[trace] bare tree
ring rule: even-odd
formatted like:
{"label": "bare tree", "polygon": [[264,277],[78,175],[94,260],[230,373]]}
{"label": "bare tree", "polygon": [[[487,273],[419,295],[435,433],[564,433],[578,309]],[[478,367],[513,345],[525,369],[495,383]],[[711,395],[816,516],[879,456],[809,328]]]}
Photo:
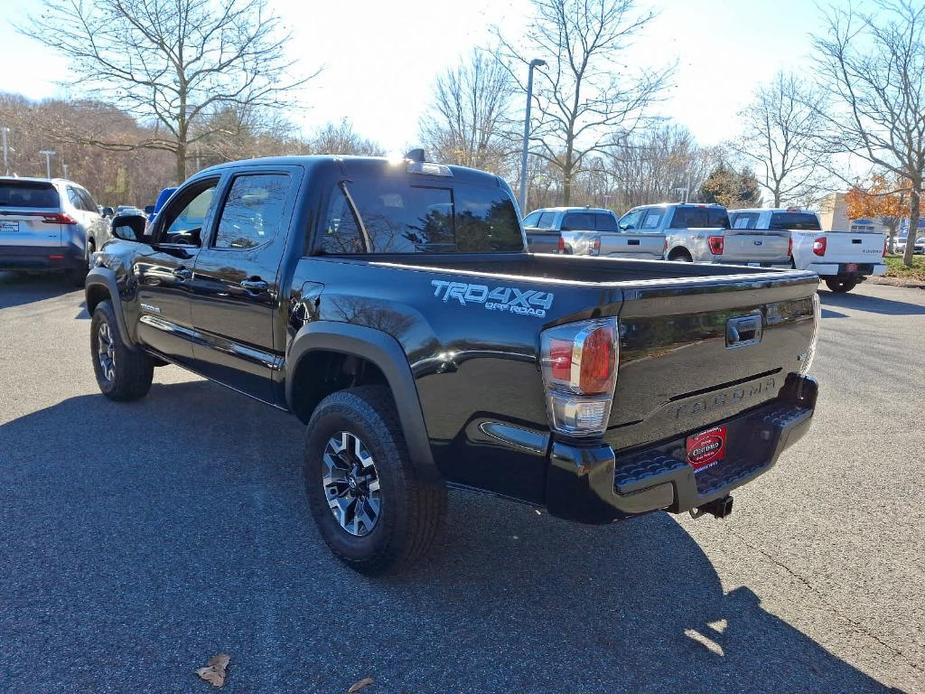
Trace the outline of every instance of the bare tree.
{"label": "bare tree", "polygon": [[111,149],[157,148],[175,155],[177,180],[184,180],[190,146],[215,131],[203,125],[213,114],[230,107],[253,109],[280,107],[284,97],[311,78],[288,78],[293,65],[284,55],[290,35],[282,31],[280,19],[266,8],[266,0],[52,0],[45,0],[42,11],[32,16],[20,32],[41,41],[67,58],[78,80],[100,96],[155,126],[149,136],[132,142],[103,136],[88,143]]}
{"label": "bare tree", "polygon": [[573,181],[590,155],[601,152],[605,144],[632,131],[645,115],[648,108],[666,85],[673,68],[645,70],[632,74],[618,70],[620,58],[632,40],[654,17],[653,12],[637,12],[634,0],[533,0],[535,15],[523,44],[529,49],[521,49],[497,32],[513,78],[523,87],[522,77],[531,58],[542,58],[549,66],[540,69],[534,92],[534,101],[539,123],[534,132],[532,154],[546,160],[562,172],[562,196],[564,204],[569,205]]}
{"label": "bare tree", "polygon": [[730,143],[731,148],[757,168],[759,184],[770,194],[774,207],[780,207],[782,203],[814,196],[819,189],[822,168],[819,164],[819,154],[813,142],[823,123],[818,98],[809,87],[792,74],[778,73],[771,83],[759,87],[751,104],[738,115],[744,122],[744,132],[740,138]]}
{"label": "bare tree", "polygon": [[827,111],[819,110],[826,128],[819,139],[822,150],[829,152],[849,152],[898,177],[907,188],[909,195],[909,237],[903,262],[910,267],[925,176],[925,37],[925,7],[906,0],[877,2],[877,11],[871,14],[860,13],[852,7],[830,9],[823,30],[814,39],[820,88],[829,101]]}
{"label": "bare tree", "polygon": [[638,205],[694,198],[712,169],[722,161],[723,153],[717,148],[700,148],[688,129],[675,123],[663,122],[653,127],[647,128],[608,147],[605,156],[606,167],[612,181],[612,192],[609,196],[615,209],[622,210]]}
{"label": "bare tree", "polygon": [[306,144],[307,151],[311,153],[326,154],[381,156],[385,154],[384,148],[377,142],[364,138],[356,132],[349,120],[345,119],[338,123],[328,123],[321,127],[309,140]]}
{"label": "bare tree", "polygon": [[433,102],[429,110],[420,120],[420,133],[423,144],[439,161],[490,170],[502,175],[510,173],[511,163],[509,159],[516,149],[509,111],[515,85],[508,72],[495,56],[476,49],[466,61],[440,75],[435,82]]}

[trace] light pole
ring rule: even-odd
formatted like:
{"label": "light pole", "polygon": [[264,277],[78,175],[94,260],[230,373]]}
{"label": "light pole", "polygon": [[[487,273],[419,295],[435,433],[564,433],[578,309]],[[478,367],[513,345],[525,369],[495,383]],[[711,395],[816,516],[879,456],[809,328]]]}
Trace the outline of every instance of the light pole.
{"label": "light pole", "polygon": [[9,149],[8,138],[10,130],[7,126],[0,128],[0,137],[2,137],[3,160],[5,175],[9,175],[9,166],[8,153]]}
{"label": "light pole", "polygon": [[527,192],[527,175],[528,153],[530,133],[530,118],[532,97],[533,81],[533,72],[535,68],[545,66],[546,62],[540,59],[534,59],[529,63],[527,89],[527,96],[522,154],[519,199],[521,214],[526,214]]}
{"label": "light pole", "polygon": [[62,166],[63,173],[63,177],[66,179],[68,175],[68,165],[65,163],[63,163]]}
{"label": "light pole", "polygon": [[57,153],[52,150],[41,150],[38,154],[45,156],[46,160],[46,164],[47,178],[51,179],[51,166],[50,162],[52,157]]}

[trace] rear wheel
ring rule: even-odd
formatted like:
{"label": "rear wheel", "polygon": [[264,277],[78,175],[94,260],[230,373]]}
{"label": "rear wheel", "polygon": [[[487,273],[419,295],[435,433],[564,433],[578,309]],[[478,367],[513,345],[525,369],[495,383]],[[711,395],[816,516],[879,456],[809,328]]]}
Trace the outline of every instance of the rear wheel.
{"label": "rear wheel", "polygon": [[421,558],[431,546],[442,528],[446,505],[446,490],[442,484],[422,480],[410,459],[389,389],[381,386],[364,386],[332,393],[317,406],[307,427],[304,461],[305,486],[312,515],[324,540],[335,556],[355,570],[372,575],[394,571]]}
{"label": "rear wheel", "polygon": [[846,293],[852,290],[858,283],[854,280],[843,279],[835,278],[826,278],[825,282],[827,286],[832,292],[839,293]]}
{"label": "rear wheel", "polygon": [[153,360],[144,353],[136,350],[131,350],[125,343],[120,334],[111,302],[106,300],[96,306],[91,321],[91,356],[98,385],[102,393],[112,400],[125,401],[139,399],[148,393],[153,379]]}

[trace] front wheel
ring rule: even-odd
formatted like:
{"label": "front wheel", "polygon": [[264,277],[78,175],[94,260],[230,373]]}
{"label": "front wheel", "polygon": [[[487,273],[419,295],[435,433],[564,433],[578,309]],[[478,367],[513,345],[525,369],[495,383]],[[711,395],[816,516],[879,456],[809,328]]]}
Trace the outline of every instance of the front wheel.
{"label": "front wheel", "polygon": [[852,290],[858,283],[854,280],[843,279],[835,278],[825,278],[825,282],[827,286],[832,292],[839,293],[846,293]]}
{"label": "front wheel", "polygon": [[153,379],[153,360],[142,352],[130,349],[125,343],[120,333],[111,301],[105,300],[95,307],[91,321],[91,356],[98,385],[103,394],[114,401],[128,401],[141,398],[148,393]]}
{"label": "front wheel", "polygon": [[446,507],[446,490],[442,483],[423,480],[410,459],[389,389],[379,386],[363,386],[334,393],[325,398],[316,408],[307,427],[304,461],[304,482],[311,512],[323,539],[335,556],[352,568],[362,573],[376,575],[394,571],[421,558],[431,546],[442,528]]}

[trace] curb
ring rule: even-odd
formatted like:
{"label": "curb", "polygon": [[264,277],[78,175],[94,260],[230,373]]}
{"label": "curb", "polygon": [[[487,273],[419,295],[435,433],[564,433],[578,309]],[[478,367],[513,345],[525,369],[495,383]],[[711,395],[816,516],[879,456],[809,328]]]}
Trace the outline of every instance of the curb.
{"label": "curb", "polygon": [[908,288],[914,288],[925,289],[925,282],[919,280],[880,276],[876,277],[869,277],[866,282],[873,284],[893,286]]}

